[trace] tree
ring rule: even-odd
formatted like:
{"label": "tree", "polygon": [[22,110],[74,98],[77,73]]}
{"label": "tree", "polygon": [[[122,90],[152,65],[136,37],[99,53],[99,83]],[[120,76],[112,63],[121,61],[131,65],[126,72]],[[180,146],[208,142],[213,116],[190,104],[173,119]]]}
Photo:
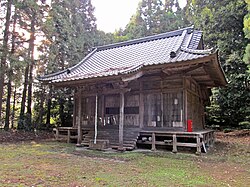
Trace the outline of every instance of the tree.
{"label": "tree", "polygon": [[[244,29],[245,37],[248,39],[250,39],[250,0],[245,0],[247,4],[248,8],[248,13],[245,15],[244,20]],[[245,51],[244,59],[245,63],[248,63],[246,64],[250,65],[250,46],[249,41]]]}
{"label": "tree", "polygon": [[[9,130],[10,115],[11,107],[11,97],[12,89],[13,71],[12,67],[11,67],[13,63],[11,62],[7,71],[8,78],[7,89],[6,107],[5,118],[5,123],[4,128],[5,130]],[[16,34],[16,27],[17,17],[17,13],[16,9],[15,9],[13,17],[13,26],[11,42],[11,49],[10,53],[12,57],[13,56],[15,52],[15,48]],[[12,61],[11,59],[10,61]]]}
{"label": "tree", "polygon": [[[248,98],[250,98],[249,91],[249,77],[247,65],[243,61],[244,50],[248,42],[244,36],[243,29],[243,19],[247,12],[247,8],[246,3],[242,0],[220,0],[222,1],[212,0],[208,1],[204,0],[199,0],[193,1],[189,0],[186,9],[187,16],[190,21],[194,23],[195,27],[204,31],[203,36],[205,41],[206,47],[212,47],[219,48],[220,54],[220,60],[227,77],[228,83],[226,88],[219,89],[215,97],[214,107],[208,111],[218,116],[214,118],[221,118],[221,125],[237,127],[242,121],[248,120],[250,113]],[[219,108],[220,112],[217,114],[211,110]]]}
{"label": "tree", "polygon": [[9,0],[7,3],[7,7],[5,23],[4,34],[2,49],[1,60],[0,68],[1,66],[0,75],[0,126],[2,123],[1,115],[2,113],[2,102],[4,87],[5,82],[5,78],[4,74],[6,73],[6,66],[8,51],[9,32],[10,24],[11,12],[12,2],[13,4],[12,0]]}
{"label": "tree", "polygon": [[[8,6],[10,5],[7,3],[11,3],[10,9],[9,11],[7,7],[7,13],[10,12],[10,14],[4,18],[0,18],[2,19],[9,20],[8,27],[9,27],[8,32],[8,40],[6,44],[6,39],[3,43],[5,43],[2,47],[3,47],[2,52],[5,51],[1,55],[3,61],[5,65],[1,70],[6,74],[4,78],[4,85],[7,85],[4,88],[4,95],[0,98],[2,103],[2,99],[6,102],[6,108],[3,110],[1,110],[1,114],[5,114],[5,124],[4,126],[5,130],[9,130],[10,114],[13,123],[14,121],[14,111],[10,112],[12,97],[13,99],[13,108],[15,108],[17,92],[16,93],[17,88],[12,94],[12,87],[18,88],[22,79],[23,62],[25,58],[25,44],[24,46],[25,40],[24,34],[22,28],[20,31],[20,16],[18,16],[20,12],[19,5],[22,2],[14,0],[15,1],[7,1],[2,4]],[[7,27],[4,27],[5,32]],[[1,103],[1,107],[4,105]],[[3,85],[2,83],[0,87]],[[14,96],[11,95],[14,94]]]}
{"label": "tree", "polygon": [[[51,8],[49,14],[43,27],[43,32],[45,33],[45,37],[43,44],[40,48],[40,51],[43,53],[40,61],[44,63],[39,63],[39,70],[40,74],[46,74],[66,69],[74,65],[83,59],[91,50],[95,43],[100,42],[93,37],[97,34],[96,29],[95,18],[93,14],[94,9],[91,3],[91,0],[76,0],[72,1],[68,0],[64,1],[56,0],[52,0],[51,4]],[[56,98],[59,105],[59,109],[60,123],[65,126],[65,121],[67,121],[65,113],[69,112],[65,110],[73,110],[64,106],[66,102],[65,98],[72,96],[72,92],[66,89],[54,91],[50,90],[50,94],[46,101],[47,105],[47,123],[50,123],[50,118],[53,112],[51,98]]]}
{"label": "tree", "polygon": [[[19,119],[18,125],[18,129],[22,129],[31,130],[32,128],[32,111],[31,107],[32,103],[32,97],[33,75],[33,69],[35,64],[34,59],[35,42],[36,38],[35,33],[36,35],[36,29],[40,28],[42,23],[43,16],[44,11],[46,11],[47,6],[45,5],[43,0],[39,1],[33,0],[27,0],[17,4],[19,5],[20,15],[19,13],[20,19],[20,27],[26,30],[30,35],[28,42],[27,56],[25,58],[26,62],[26,66],[24,76],[24,81],[22,97],[20,114]],[[26,100],[28,101],[27,104],[27,112],[25,116],[25,112]]]}
{"label": "tree", "polygon": [[131,17],[130,21],[123,32],[123,33],[119,35],[124,37],[122,40],[132,39],[147,36],[161,33],[169,31],[178,29],[189,25],[189,23],[184,17],[184,10],[180,8],[179,4],[177,0],[165,0],[165,3],[161,0],[143,0],[139,3],[136,14]]}

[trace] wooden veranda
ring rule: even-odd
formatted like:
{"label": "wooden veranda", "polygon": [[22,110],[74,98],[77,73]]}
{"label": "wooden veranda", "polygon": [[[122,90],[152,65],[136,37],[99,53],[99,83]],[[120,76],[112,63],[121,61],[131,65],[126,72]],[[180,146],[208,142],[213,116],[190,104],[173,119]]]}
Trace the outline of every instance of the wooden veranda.
{"label": "wooden veranda", "polygon": [[[158,145],[160,149],[164,149],[172,147],[172,152],[177,153],[178,147],[195,148],[196,150],[196,154],[201,154],[202,150],[206,153],[208,149],[213,146],[214,142],[214,130],[202,130],[193,132],[173,131],[158,129],[160,130],[152,129],[141,129],[130,127],[132,128],[125,128],[124,135],[125,133],[125,140],[123,146],[124,150],[132,150],[143,145],[145,145],[153,151],[157,150]],[[118,140],[116,136],[118,128],[114,127],[109,127],[108,130],[101,128],[97,140],[103,140],[99,143],[108,143],[110,148],[117,149],[119,145]],[[77,133],[78,129],[74,127],[60,127],[54,129],[56,139],[58,140],[62,139],[67,141],[67,143],[76,142],[78,137]],[[82,146],[89,146],[90,140],[94,139],[94,129],[90,127],[82,128]],[[108,148],[99,146],[101,148]],[[104,131],[107,134],[103,134]]]}

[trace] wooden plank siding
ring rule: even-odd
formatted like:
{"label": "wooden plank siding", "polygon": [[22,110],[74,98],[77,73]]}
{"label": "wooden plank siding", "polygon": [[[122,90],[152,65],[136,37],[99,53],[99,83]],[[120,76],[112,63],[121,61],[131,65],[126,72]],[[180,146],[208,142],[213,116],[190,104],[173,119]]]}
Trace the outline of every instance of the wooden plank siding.
{"label": "wooden plank siding", "polygon": [[[180,74],[167,76],[161,74],[151,75],[152,81],[150,81],[150,76],[148,75],[132,81],[125,85],[127,90],[124,94],[124,126],[131,126],[143,128],[145,127],[182,128],[184,132],[186,129],[186,123],[188,119],[193,120],[193,129],[203,129],[204,125],[204,104],[208,98],[208,93],[207,88],[201,86],[190,76],[185,76]],[[95,95],[98,94],[98,125],[104,126],[107,125],[119,125],[120,117],[120,94],[121,90],[119,87],[120,82],[116,82],[112,83],[103,83],[100,85],[83,86],[81,96],[75,96],[75,103],[78,104],[81,100],[81,124],[84,126],[94,125],[95,107]],[[79,111],[79,107],[75,107],[75,125],[78,121]]]}

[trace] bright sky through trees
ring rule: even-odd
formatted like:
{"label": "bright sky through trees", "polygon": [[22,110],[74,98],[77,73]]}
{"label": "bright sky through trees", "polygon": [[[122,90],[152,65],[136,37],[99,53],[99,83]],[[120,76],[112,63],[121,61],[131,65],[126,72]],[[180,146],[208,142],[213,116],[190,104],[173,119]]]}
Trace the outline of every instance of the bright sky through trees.
{"label": "bright sky through trees", "polygon": [[[106,32],[113,32],[116,30],[114,29],[124,28],[129,21],[131,16],[136,12],[136,9],[138,4],[140,0],[92,0],[92,4],[94,5],[95,9],[95,15],[97,19],[97,26],[99,30],[102,30]],[[179,0],[180,6],[184,7],[186,3],[186,0]]]}

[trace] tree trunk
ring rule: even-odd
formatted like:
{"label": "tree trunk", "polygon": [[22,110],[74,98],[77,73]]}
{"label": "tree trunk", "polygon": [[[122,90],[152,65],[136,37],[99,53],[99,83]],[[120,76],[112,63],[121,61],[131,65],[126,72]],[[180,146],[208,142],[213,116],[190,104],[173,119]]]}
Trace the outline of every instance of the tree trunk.
{"label": "tree trunk", "polygon": [[39,113],[38,122],[39,126],[41,126],[43,122],[44,107],[42,106],[44,106],[45,96],[44,98],[45,94],[45,90],[43,86],[42,87],[42,92],[40,96],[40,100]]}
{"label": "tree trunk", "polygon": [[28,121],[28,125],[31,125],[32,113],[31,104],[32,106],[32,91],[33,77],[32,72],[33,74],[34,58],[34,51],[35,33],[35,13],[33,12],[31,23],[31,32],[29,45],[29,49],[30,57],[29,55],[30,63],[29,73],[28,88],[28,96],[27,111]]}
{"label": "tree trunk", "polygon": [[[29,62],[26,67],[25,72],[25,76],[23,92],[22,97],[20,114],[18,126],[18,129],[23,129],[30,130],[31,128],[31,110],[32,90],[32,78],[33,80],[32,74],[34,62],[34,42],[35,38],[34,34],[35,30],[35,13],[33,13],[31,20],[31,33],[30,37],[28,54]],[[28,99],[27,112],[27,116],[24,115],[25,111],[25,108],[27,93],[28,90]]]}
{"label": "tree trunk", "polygon": [[11,83],[12,81],[11,79],[12,75],[11,70],[9,70],[8,75],[9,81],[8,79],[7,90],[7,95],[6,106],[6,110],[5,121],[4,130],[7,130],[5,131],[9,130],[10,109],[11,92],[11,85],[12,87]]}
{"label": "tree trunk", "polygon": [[13,130],[14,126],[15,112],[16,96],[16,87],[15,85],[13,96],[13,103],[12,112],[11,123],[11,127]]}
{"label": "tree trunk", "polygon": [[[5,124],[4,128],[5,130],[9,130],[10,116],[10,112],[11,108],[10,107],[11,95],[12,89],[11,91],[12,85],[12,80],[13,72],[11,66],[11,64],[8,70],[8,77],[7,92],[6,107]],[[15,45],[16,33],[15,35],[16,29],[16,21],[17,19],[16,8],[15,11],[13,18],[13,27],[11,43],[11,55],[13,55],[15,51]]]}
{"label": "tree trunk", "polygon": [[51,112],[51,99],[52,89],[50,85],[49,90],[49,92],[47,100],[47,112],[46,121],[46,125],[48,128],[50,124]]}
{"label": "tree trunk", "polygon": [[2,123],[1,119],[2,107],[2,102],[4,86],[4,76],[6,69],[6,63],[8,51],[8,46],[9,34],[10,20],[11,16],[11,12],[12,0],[9,0],[7,4],[6,20],[5,25],[4,35],[3,42],[2,50],[3,50],[1,58],[0,71],[0,126]]}
{"label": "tree trunk", "polygon": [[25,80],[24,81],[23,90],[21,104],[19,119],[18,125],[17,129],[24,129],[24,122],[25,118],[24,114],[25,110],[26,97],[27,93],[28,75],[29,71],[29,65],[28,63],[25,69],[25,75],[24,73],[25,78],[24,78]]}

